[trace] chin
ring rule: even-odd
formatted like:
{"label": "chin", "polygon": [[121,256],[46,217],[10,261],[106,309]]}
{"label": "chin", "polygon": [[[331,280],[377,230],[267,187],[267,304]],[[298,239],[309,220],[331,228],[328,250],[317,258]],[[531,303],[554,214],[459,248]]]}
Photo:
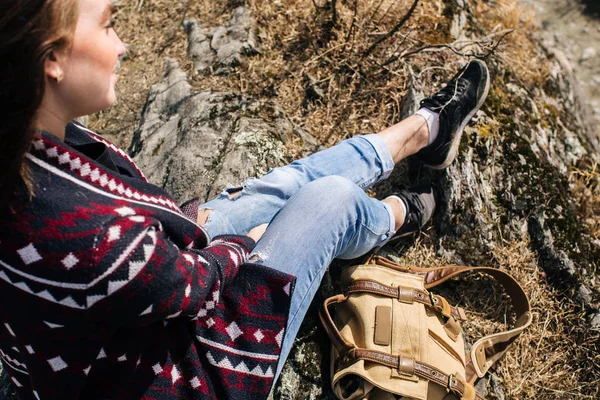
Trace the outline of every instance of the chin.
{"label": "chin", "polygon": [[104,104],[100,110],[98,111],[102,111],[107,109],[111,107],[116,103],[117,99],[116,93],[112,92],[105,98]]}

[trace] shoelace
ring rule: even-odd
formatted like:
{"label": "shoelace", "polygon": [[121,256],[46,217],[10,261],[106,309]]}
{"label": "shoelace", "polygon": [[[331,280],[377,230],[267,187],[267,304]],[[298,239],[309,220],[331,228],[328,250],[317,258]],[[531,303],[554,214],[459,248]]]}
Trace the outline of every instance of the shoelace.
{"label": "shoelace", "polygon": [[465,79],[461,77],[454,82],[450,82],[444,89],[439,91],[433,95],[432,99],[439,103],[439,106],[443,106],[449,102],[454,98],[463,94],[467,89],[470,83]]}

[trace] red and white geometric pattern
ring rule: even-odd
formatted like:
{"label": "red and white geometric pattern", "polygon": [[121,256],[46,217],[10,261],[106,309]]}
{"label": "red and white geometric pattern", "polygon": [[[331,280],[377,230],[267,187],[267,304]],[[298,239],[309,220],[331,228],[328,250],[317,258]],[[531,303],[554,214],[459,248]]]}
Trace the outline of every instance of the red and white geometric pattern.
{"label": "red and white geometric pattern", "polygon": [[0,215],[0,300],[11,307],[0,307],[0,357],[21,398],[81,398],[83,386],[97,398],[109,398],[117,392],[120,398],[189,398],[214,400],[215,393],[237,400],[266,399],[281,351],[274,336],[284,328],[289,308],[289,297],[281,290],[294,278],[260,265],[244,263],[252,243],[246,236],[224,235],[209,245],[209,237],[195,222],[194,215],[186,217],[162,189],[143,182],[138,174],[127,165],[125,154],[107,143],[110,158],[120,173],[86,156],[85,151],[102,147],[89,142],[82,129],[70,129],[62,142],[43,132],[37,133],[31,151],[26,160],[33,175],[35,196],[15,215]]}
{"label": "red and white geometric pattern", "polygon": [[47,360],[53,370],[54,372],[58,372],[68,367],[68,366],[60,356]]}
{"label": "red and white geometric pattern", "polygon": [[61,261],[65,268],[70,269],[76,265],[79,261],[79,259],[72,253],[70,253]]}
{"label": "red and white geometric pattern", "polygon": [[217,367],[236,372],[265,378],[274,378],[273,368],[271,366],[261,367],[260,363],[250,370],[244,361],[239,362],[235,367],[227,356],[223,356],[220,361],[216,361],[211,352],[207,352],[206,357],[211,364]]}
{"label": "red and white geometric pattern", "polygon": [[28,265],[38,261],[42,260],[42,258],[32,243],[18,250],[17,251],[17,252],[25,264]]}
{"label": "red and white geometric pattern", "polygon": [[234,321],[225,329],[232,341],[234,341],[244,333],[242,331]]}
{"label": "red and white geometric pattern", "polygon": [[264,335],[259,328],[254,334],[254,336],[258,343],[259,343],[264,339]]}
{"label": "red and white geometric pattern", "polygon": [[[97,184],[104,189],[109,191],[117,195],[126,197],[130,199],[167,207],[172,210],[181,213],[180,209],[171,199],[160,196],[151,196],[145,193],[142,193],[122,182],[113,176],[106,173],[86,160],[82,160],[77,154],[73,153],[66,149],[63,149],[51,143],[46,144],[45,139],[39,139],[34,141],[33,145],[36,150],[45,152],[49,160],[56,160],[57,164],[61,166],[69,166],[71,171],[90,183]],[[26,156],[31,159],[32,155],[28,153]]]}

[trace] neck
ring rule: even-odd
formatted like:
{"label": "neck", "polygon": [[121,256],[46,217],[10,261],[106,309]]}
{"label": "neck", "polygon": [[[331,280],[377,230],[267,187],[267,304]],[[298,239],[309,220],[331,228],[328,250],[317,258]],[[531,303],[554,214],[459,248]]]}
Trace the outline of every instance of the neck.
{"label": "neck", "polygon": [[77,115],[71,115],[68,111],[69,108],[64,105],[56,95],[51,82],[49,82],[43,97],[42,102],[37,112],[36,119],[36,128],[52,134],[64,142],[66,124],[74,119]]}
{"label": "neck", "polygon": [[42,104],[42,105],[38,111],[37,117],[36,128],[47,132],[52,134],[61,140],[64,140],[65,134],[65,129],[69,119],[50,109],[49,109]]}

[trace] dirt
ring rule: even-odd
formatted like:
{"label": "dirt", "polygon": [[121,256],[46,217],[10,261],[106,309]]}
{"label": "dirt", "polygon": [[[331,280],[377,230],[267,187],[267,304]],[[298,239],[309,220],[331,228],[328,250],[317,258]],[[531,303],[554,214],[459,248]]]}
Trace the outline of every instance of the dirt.
{"label": "dirt", "polygon": [[590,116],[596,132],[600,137],[600,1],[596,0],[520,0],[523,7],[534,12],[538,27],[536,34],[546,47],[563,51],[573,68],[575,77],[579,80],[582,97],[588,101]]}

